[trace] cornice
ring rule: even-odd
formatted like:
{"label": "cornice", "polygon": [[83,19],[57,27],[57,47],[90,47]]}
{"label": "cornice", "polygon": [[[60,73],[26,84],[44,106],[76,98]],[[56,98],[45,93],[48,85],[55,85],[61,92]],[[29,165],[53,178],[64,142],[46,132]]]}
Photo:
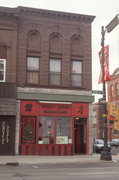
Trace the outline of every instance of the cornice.
{"label": "cornice", "polygon": [[9,17],[14,16],[14,8],[12,8],[0,7],[0,16],[8,16]]}
{"label": "cornice", "polygon": [[40,9],[33,8],[27,7],[26,7],[19,6],[15,8],[1,7],[0,8],[0,16],[5,17],[16,19],[19,19],[21,15],[26,16],[24,15],[31,16],[44,17],[51,18],[49,17],[53,18],[56,18],[66,20],[70,20],[82,22],[87,22],[91,23],[94,20],[95,16],[89,15],[80,14],[64,12],[50,10]]}
{"label": "cornice", "polygon": [[50,10],[40,9],[33,8],[27,7],[19,6],[15,8],[0,7],[0,16],[15,17],[21,16],[21,15],[38,16],[46,17],[50,18],[48,17],[63,19],[75,20],[86,22],[90,22],[90,23],[94,20],[95,16],[89,15],[79,14],[73,13],[63,12]]}
{"label": "cornice", "polygon": [[88,15],[78,14],[65,12],[55,11],[42,9],[38,9],[26,7],[18,6],[17,10],[18,10],[19,15],[24,15],[37,16],[50,17],[54,17],[62,19],[68,19],[81,21],[86,22],[90,22],[90,23],[94,20],[95,16]]}

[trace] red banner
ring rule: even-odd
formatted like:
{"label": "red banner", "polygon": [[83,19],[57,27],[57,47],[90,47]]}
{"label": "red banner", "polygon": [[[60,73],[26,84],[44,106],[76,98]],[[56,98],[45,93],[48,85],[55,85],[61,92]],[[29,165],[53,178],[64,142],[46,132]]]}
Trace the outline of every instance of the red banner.
{"label": "red banner", "polygon": [[36,125],[36,121],[35,117],[23,117],[22,122],[22,127],[21,125],[22,130],[21,139],[22,143],[27,143],[27,142],[31,143],[35,143],[35,133]]}
{"label": "red banner", "polygon": [[106,81],[110,80],[109,67],[109,45],[108,45],[104,47],[104,63],[103,65],[102,58],[102,50],[97,54],[99,54],[100,62],[101,69],[98,83],[102,83],[103,79],[102,81],[102,68],[104,68],[104,81]]}

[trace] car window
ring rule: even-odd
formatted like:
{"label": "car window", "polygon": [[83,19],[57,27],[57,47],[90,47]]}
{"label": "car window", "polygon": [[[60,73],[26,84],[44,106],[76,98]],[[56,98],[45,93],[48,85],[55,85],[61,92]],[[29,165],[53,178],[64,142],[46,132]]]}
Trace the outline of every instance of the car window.
{"label": "car window", "polygon": [[115,141],[113,142],[118,141],[119,141],[119,139],[112,139],[112,141]]}
{"label": "car window", "polygon": [[95,143],[98,144],[103,144],[105,142],[102,140],[95,140]]}

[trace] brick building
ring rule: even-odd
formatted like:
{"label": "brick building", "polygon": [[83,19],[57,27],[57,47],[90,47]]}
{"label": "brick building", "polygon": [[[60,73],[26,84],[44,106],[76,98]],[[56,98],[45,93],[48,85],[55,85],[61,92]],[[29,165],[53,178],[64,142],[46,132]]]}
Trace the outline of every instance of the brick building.
{"label": "brick building", "polygon": [[95,103],[93,103],[93,114],[92,112],[93,116],[92,121],[92,125],[93,139],[103,139],[104,137],[104,130],[103,115],[102,117],[103,111],[103,104],[99,101]]}
{"label": "brick building", "polygon": [[92,94],[92,73],[91,50],[91,24],[94,19],[94,16],[61,12],[37,9],[29,8],[25,7],[9,8],[0,7],[0,89],[1,90],[0,97],[0,124],[1,128],[0,137],[0,154],[42,155],[61,155],[84,154],[88,154],[92,153],[92,143],[91,118],[93,97]]}
{"label": "brick building", "polygon": [[111,76],[111,77],[110,81],[107,82],[108,94],[108,116],[110,121],[109,126],[109,139],[112,140],[114,138],[119,138],[119,68],[117,68]]}

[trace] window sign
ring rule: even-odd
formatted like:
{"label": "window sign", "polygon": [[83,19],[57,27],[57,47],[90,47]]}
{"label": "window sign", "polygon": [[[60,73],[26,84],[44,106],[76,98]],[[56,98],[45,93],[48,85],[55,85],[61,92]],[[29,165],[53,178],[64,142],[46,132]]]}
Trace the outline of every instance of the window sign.
{"label": "window sign", "polygon": [[68,144],[68,136],[57,136],[56,139],[56,144]]}

